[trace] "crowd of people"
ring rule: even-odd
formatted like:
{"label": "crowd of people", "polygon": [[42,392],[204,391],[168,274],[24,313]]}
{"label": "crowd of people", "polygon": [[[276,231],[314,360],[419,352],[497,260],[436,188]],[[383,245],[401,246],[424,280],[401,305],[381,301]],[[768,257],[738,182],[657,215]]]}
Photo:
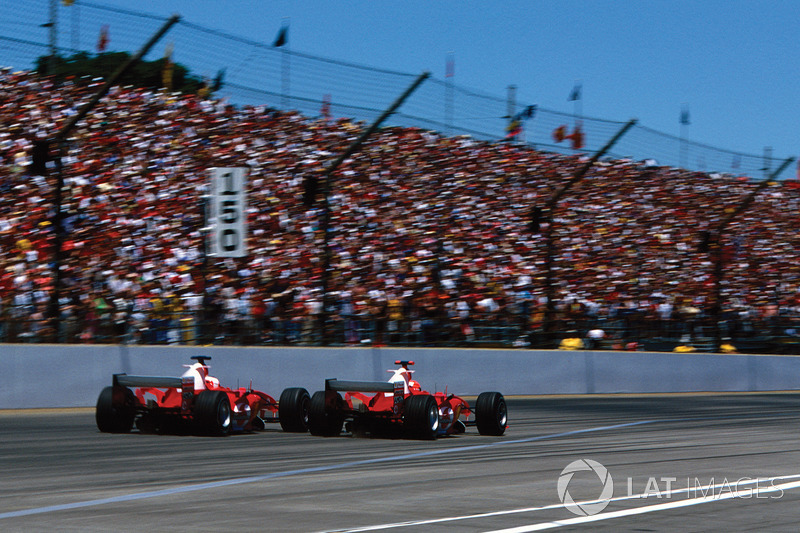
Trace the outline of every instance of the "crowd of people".
{"label": "crowd of people", "polygon": [[[487,142],[412,128],[388,127],[377,132],[330,176],[330,271],[324,276],[322,202],[304,203],[306,179],[325,176],[326,166],[358,137],[365,125],[347,118],[306,117],[292,111],[229,105],[226,101],[129,87],[114,87],[69,135],[62,156],[64,232],[58,321],[52,321],[50,303],[54,288],[54,162],[42,176],[31,171],[34,142],[52,137],[99,88],[99,80],[71,80],[59,84],[35,74],[4,69],[0,77],[0,338],[5,342],[41,341],[80,342],[316,343],[322,341],[321,317],[326,317],[338,343],[477,342],[487,337],[519,339],[541,330],[547,302],[545,285],[546,229],[554,232],[554,302],[564,328],[595,327],[599,322],[635,316],[654,328],[687,331],[707,317],[715,301],[714,252],[701,249],[703,232],[713,230],[757,185],[749,177],[690,171],[628,159],[599,161],[562,199],[537,232],[531,226],[532,208],[543,205],[588,160],[584,154],[560,155],[502,142]],[[721,237],[723,309],[732,334],[744,324],[757,329],[780,320],[781,333],[796,334],[791,325],[800,315],[800,189],[780,182],[765,188],[747,210],[730,222]],[[206,257],[203,201],[212,167],[247,167],[248,255],[242,259]],[[328,307],[323,309],[323,278],[327,278]]]}

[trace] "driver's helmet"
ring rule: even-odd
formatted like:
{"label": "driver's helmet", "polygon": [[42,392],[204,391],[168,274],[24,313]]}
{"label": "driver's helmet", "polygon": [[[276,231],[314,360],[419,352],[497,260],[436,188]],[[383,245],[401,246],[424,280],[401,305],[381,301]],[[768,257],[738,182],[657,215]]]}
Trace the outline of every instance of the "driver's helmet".
{"label": "driver's helmet", "polygon": [[412,379],[410,379],[408,383],[408,387],[410,391],[418,392],[421,391],[421,387],[419,383],[416,381]]}

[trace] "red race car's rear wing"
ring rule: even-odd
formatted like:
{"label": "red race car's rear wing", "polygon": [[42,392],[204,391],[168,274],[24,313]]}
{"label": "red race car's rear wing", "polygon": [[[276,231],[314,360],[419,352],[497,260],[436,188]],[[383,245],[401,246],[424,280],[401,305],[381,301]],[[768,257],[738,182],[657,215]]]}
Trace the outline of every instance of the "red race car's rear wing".
{"label": "red race car's rear wing", "polygon": [[387,395],[391,394],[392,400],[391,410],[392,416],[401,416],[404,404],[405,392],[405,387],[403,382],[342,381],[335,379],[326,379],[325,385],[326,393],[326,401],[339,392],[355,393],[366,392],[383,393]]}
{"label": "red race car's rear wing", "polygon": [[402,395],[403,387],[403,383],[394,384],[396,383],[374,381],[345,381],[334,379],[326,379],[325,386],[326,390],[341,392],[384,392],[393,393],[398,384]]}
{"label": "red race car's rear wing", "polygon": [[129,376],[125,374],[113,374],[113,386],[140,387],[169,388],[182,388],[182,379],[178,377],[144,376]]}

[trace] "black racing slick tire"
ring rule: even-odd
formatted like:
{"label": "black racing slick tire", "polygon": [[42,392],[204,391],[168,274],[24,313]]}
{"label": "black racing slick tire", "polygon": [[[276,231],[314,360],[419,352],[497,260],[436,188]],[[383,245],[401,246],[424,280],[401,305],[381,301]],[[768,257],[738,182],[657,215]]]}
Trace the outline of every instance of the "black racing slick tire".
{"label": "black racing slick tire", "polygon": [[215,436],[227,436],[230,432],[232,428],[232,414],[230,402],[228,395],[222,391],[203,390],[196,398],[194,408],[194,420],[197,433]]}
{"label": "black racing slick tire", "polygon": [[482,435],[498,436],[503,435],[507,426],[507,406],[504,397],[498,392],[483,392],[478,396],[475,406],[475,419],[478,432]]}
{"label": "black racing slick tire", "polygon": [[[340,435],[344,421],[343,416],[339,413],[326,409],[326,393],[323,391],[316,391],[311,398],[308,416],[308,427],[310,434],[318,436],[335,436]],[[342,399],[337,392],[337,404]]]}
{"label": "black racing slick tire", "polygon": [[103,389],[98,398],[96,406],[96,423],[98,428],[101,432],[112,433],[127,433],[131,431],[136,413],[136,400],[132,391],[125,387],[116,387],[108,386]]}
{"label": "black racing slick tire", "polygon": [[279,422],[282,429],[287,432],[292,432],[303,433],[308,431],[308,423],[310,403],[311,400],[308,391],[304,388],[287,388],[282,393],[279,400],[278,410]]}
{"label": "black racing slick tire", "polygon": [[438,434],[440,425],[439,416],[439,409],[436,401],[431,395],[421,395],[409,396],[405,401],[404,418],[403,422],[405,431],[408,437],[417,439],[428,440],[435,440]]}

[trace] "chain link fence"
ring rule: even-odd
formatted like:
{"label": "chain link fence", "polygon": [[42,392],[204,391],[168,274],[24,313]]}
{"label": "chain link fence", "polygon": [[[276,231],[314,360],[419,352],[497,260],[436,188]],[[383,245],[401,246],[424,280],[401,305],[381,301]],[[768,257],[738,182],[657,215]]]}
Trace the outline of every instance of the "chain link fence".
{"label": "chain link fence", "polygon": [[[212,80],[222,75],[223,85],[216,95],[238,105],[266,106],[281,109],[296,109],[311,117],[323,114],[372,122],[419,73],[407,73],[305,54],[287,46],[276,48],[269,42],[254,41],[196,25],[188,21],[180,21],[145,59],[154,60],[164,56],[168,47],[173,49],[172,59],[188,68],[192,74]],[[166,18],[129,10],[112,8],[88,1],[58,2],[54,0],[6,0],[0,6],[0,63],[19,69],[31,69],[39,57],[49,55],[54,48],[57,54],[68,56],[80,51],[97,52],[100,36],[104,32],[108,41],[107,51],[134,51],[165,22]],[[435,130],[448,135],[467,135],[480,140],[494,141],[506,139],[511,118],[533,107],[535,102],[515,102],[506,95],[491,95],[456,85],[451,77],[438,78],[433,75],[386,124]],[[637,125],[616,145],[609,157],[653,160],[658,164],[711,173],[718,172],[760,179],[769,175],[785,157],[774,157],[768,149],[763,154],[749,154],[715,147]],[[567,114],[538,106],[530,118],[521,118],[522,132],[513,139],[539,149],[570,154],[575,153],[568,138],[557,143],[552,134],[562,125],[568,135],[580,124],[585,150],[594,152],[631,117],[617,121]]]}

